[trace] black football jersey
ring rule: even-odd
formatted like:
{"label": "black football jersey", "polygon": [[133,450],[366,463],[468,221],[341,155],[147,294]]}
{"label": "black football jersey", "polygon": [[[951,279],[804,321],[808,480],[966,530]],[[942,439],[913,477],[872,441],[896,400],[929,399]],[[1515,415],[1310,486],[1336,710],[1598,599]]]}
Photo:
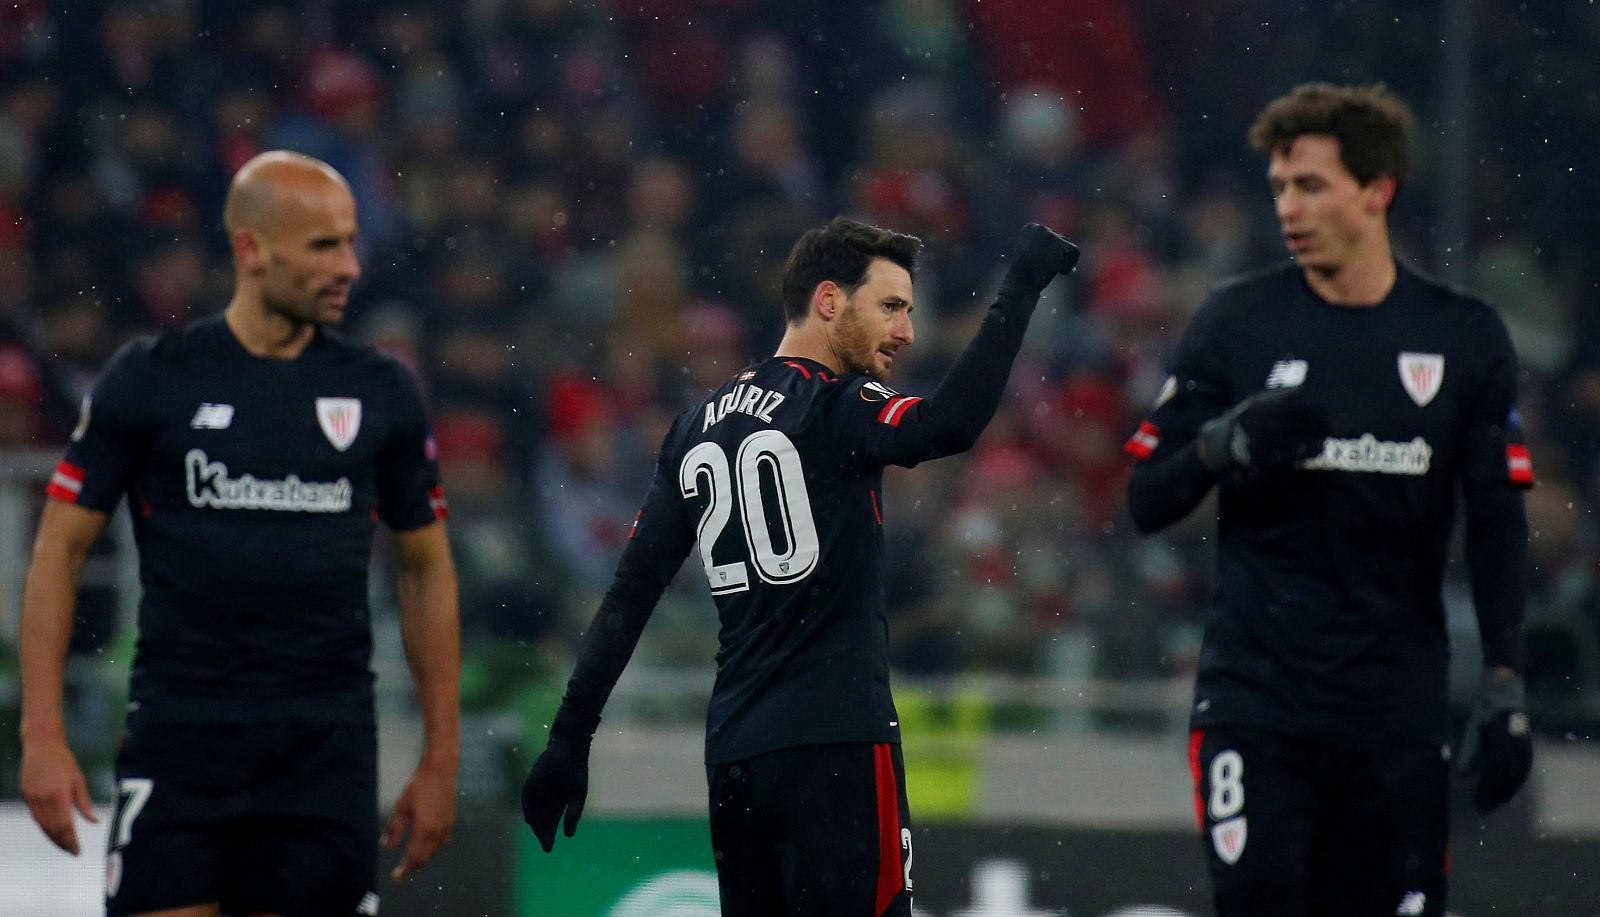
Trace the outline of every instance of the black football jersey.
{"label": "black football jersey", "polygon": [[415,383],[399,363],[324,329],[293,361],[250,356],[219,315],[126,347],[111,361],[84,405],[80,424],[48,487],[50,496],[107,513],[127,494],[140,558],[139,642],[133,668],[129,707],[145,717],[189,721],[299,719],[368,722],[372,719],[368,569],[376,521],[398,531],[420,527],[445,515],[433,444]]}
{"label": "black football jersey", "polygon": [[835,742],[899,742],[899,725],[889,688],[883,559],[881,471],[888,464],[908,466],[971,448],[997,409],[1038,298],[1003,286],[975,335],[928,398],[902,394],[862,374],[839,376],[808,358],[777,356],[744,369],[677,418],[663,442],[652,483],[610,586],[588,629],[551,732],[586,739],[598,729],[602,711],[663,591],[696,545],[721,618],[717,674],[708,716],[707,762],[723,764],[784,747]]}
{"label": "black football jersey", "polygon": [[1441,588],[1458,498],[1490,489],[1531,486],[1534,476],[1515,407],[1516,359],[1503,323],[1491,307],[1401,267],[1390,295],[1373,307],[1331,305],[1312,292],[1298,267],[1289,264],[1221,287],[1204,303],[1179,344],[1161,400],[1126,447],[1138,459],[1156,462],[1193,442],[1200,425],[1250,395],[1268,389],[1302,386],[1307,399],[1328,409],[1334,427],[1320,454],[1287,470],[1225,474],[1218,485],[1218,574],[1199,662],[1193,722],[1198,727],[1217,724],[1261,726],[1292,734],[1384,742],[1435,741],[1444,737],[1448,645]]}
{"label": "black football jersey", "polygon": [[918,397],[903,395],[858,373],[839,377],[820,364],[800,358],[774,358],[747,368],[679,417],[663,445],[654,483],[634,535],[671,540],[678,562],[696,545],[721,621],[716,680],[708,716],[707,760],[728,762],[780,747],[837,742],[899,742],[898,719],[890,692],[884,590],[881,479],[885,464],[913,465],[934,455],[919,432]]}

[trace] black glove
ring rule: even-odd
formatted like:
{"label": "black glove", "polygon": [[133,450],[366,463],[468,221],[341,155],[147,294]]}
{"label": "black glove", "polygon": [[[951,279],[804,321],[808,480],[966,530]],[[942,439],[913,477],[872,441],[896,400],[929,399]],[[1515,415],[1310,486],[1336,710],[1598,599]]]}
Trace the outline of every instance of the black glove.
{"label": "black glove", "polygon": [[524,819],[538,839],[544,851],[548,853],[553,849],[557,825],[565,811],[564,832],[567,837],[573,837],[585,804],[588,788],[588,762],[591,737],[586,735],[572,735],[552,729],[547,747],[531,768],[521,790],[521,805]]}
{"label": "black glove", "polygon": [[1010,295],[1036,298],[1056,276],[1071,272],[1079,260],[1079,250],[1075,245],[1059,234],[1039,224],[1030,222],[1022,228],[1011,262],[1001,286],[1002,295]]}
{"label": "black glove", "polygon": [[1297,387],[1259,392],[1246,398],[1225,413],[1202,424],[1198,436],[1201,463],[1210,471],[1219,472],[1236,465],[1247,468],[1281,467],[1317,456],[1323,451],[1324,441],[1331,431],[1331,421],[1325,409],[1306,400],[1302,388]]}
{"label": "black glove", "polygon": [[1461,744],[1458,767],[1464,773],[1477,775],[1474,791],[1474,803],[1480,811],[1486,813],[1509,801],[1521,787],[1531,771],[1533,752],[1530,725],[1526,709],[1524,684],[1519,675],[1506,669],[1497,668],[1486,671],[1469,716]]}

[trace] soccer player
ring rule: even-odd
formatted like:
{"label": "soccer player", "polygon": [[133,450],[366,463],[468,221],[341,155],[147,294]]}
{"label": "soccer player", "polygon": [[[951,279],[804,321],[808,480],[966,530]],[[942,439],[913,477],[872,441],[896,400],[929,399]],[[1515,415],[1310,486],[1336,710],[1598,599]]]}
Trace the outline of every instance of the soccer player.
{"label": "soccer player", "polygon": [[223,213],[237,272],[234,296],[223,313],[123,348],[98,381],[48,489],[22,605],[23,791],[35,820],[59,848],[79,853],[73,810],[93,820],[85,779],[65,739],[61,709],[63,672],[80,569],[118,502],[127,494],[139,551],[143,591],[124,739],[116,760],[117,802],[110,827],[106,907],[109,915],[351,915],[376,913],[377,779],[367,586],[373,530],[378,519],[393,530],[403,639],[417,685],[425,732],[423,754],[381,841],[391,847],[411,833],[395,879],[421,867],[447,838],[453,821],[458,748],[459,627],[454,567],[448,550],[434,450],[416,385],[400,364],[333,332],[357,276],[355,203],[343,178],[320,160],[272,151],[248,161],[232,179]]}
{"label": "soccer player", "polygon": [[1476,774],[1475,802],[1486,811],[1514,796],[1532,765],[1521,677],[1525,524],[1522,492],[1534,479],[1515,408],[1516,362],[1505,328],[1493,308],[1395,262],[1386,217],[1408,171],[1408,108],[1385,88],[1307,84],[1266,106],[1250,130],[1251,143],[1270,157],[1267,176],[1292,262],[1223,285],[1206,300],[1181,339],[1157,406],[1126,447],[1139,461],[1128,486],[1133,519],[1147,533],[1185,517],[1214,486],[1218,489],[1218,576],[1199,662],[1189,749],[1200,823],[1219,913],[1228,917],[1316,915],[1443,915],[1448,857],[1447,631],[1441,588],[1458,497],[1464,497],[1466,550],[1486,669],[1458,763]]}
{"label": "soccer player", "polygon": [[697,547],[722,623],[706,740],[711,833],[724,915],[910,915],[912,853],[898,722],[889,687],[884,599],[882,469],[959,453],[971,447],[995,412],[1039,295],[1053,278],[1074,268],[1077,249],[1037,223],[1024,227],[1010,269],[977,334],[933,393],[925,398],[901,394],[887,384],[899,351],[912,343],[913,276],[919,240],[841,217],[802,236],[789,254],[782,285],[787,328],[776,355],[740,371],[677,418],[662,445],[654,479],[610,587],[590,626],[548,740],[523,787],[523,814],[545,850],[552,850],[558,821],[572,837],[586,799],[589,750],[603,708],[656,602],[692,547]]}

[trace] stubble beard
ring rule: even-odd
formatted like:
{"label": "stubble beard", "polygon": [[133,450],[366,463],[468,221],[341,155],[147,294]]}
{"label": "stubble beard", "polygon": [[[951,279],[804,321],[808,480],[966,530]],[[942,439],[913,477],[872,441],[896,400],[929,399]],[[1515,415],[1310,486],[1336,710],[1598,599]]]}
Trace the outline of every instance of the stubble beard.
{"label": "stubble beard", "polygon": [[836,349],[846,372],[862,373],[882,382],[887,382],[889,374],[887,367],[881,370],[877,367],[874,359],[877,349],[859,316],[856,305],[852,304],[846,306],[841,314],[836,335]]}
{"label": "stubble beard", "polygon": [[338,313],[327,315],[320,314],[314,297],[319,294],[312,294],[314,298],[307,302],[294,302],[276,298],[264,291],[262,300],[268,311],[290,323],[297,331],[308,326],[330,327],[338,324],[341,317]]}
{"label": "stubble beard", "polygon": [[[263,284],[261,294],[263,303],[269,312],[289,322],[298,331],[308,326],[330,327],[338,324],[342,318],[342,310],[333,310],[326,314],[320,312],[318,303],[322,290],[318,287],[302,298],[291,299],[274,297],[267,284]],[[287,261],[275,252],[269,256],[273,265],[284,271],[288,270]]]}

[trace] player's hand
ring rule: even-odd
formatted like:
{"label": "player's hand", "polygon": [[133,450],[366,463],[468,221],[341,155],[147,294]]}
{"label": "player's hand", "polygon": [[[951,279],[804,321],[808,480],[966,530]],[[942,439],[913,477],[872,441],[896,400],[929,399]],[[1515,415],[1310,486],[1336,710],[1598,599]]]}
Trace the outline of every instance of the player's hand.
{"label": "player's hand", "polygon": [[21,772],[21,790],[34,820],[57,847],[76,856],[80,850],[73,817],[74,809],[91,823],[98,822],[81,768],[64,740],[50,741],[24,742]]}
{"label": "player's hand", "polygon": [[452,764],[431,763],[425,760],[412,775],[396,804],[394,813],[381,838],[381,845],[387,849],[397,846],[409,830],[410,838],[401,861],[390,874],[394,882],[403,880],[423,867],[449,839],[455,816],[456,784],[456,767]]}
{"label": "player's hand", "polygon": [[1198,442],[1201,461],[1210,471],[1219,472],[1235,465],[1246,468],[1265,468],[1286,466],[1314,457],[1323,451],[1324,441],[1331,431],[1331,419],[1324,408],[1308,401],[1301,387],[1265,391],[1249,396],[1222,415],[1203,424],[1199,431]]}
{"label": "player's hand", "polygon": [[1039,224],[1029,222],[1021,231],[1013,256],[1001,289],[1027,296],[1038,296],[1056,276],[1071,272],[1079,260],[1079,250],[1075,245],[1056,232]]}
{"label": "player's hand", "polygon": [[1486,813],[1509,801],[1519,790],[1531,771],[1533,752],[1530,726],[1527,714],[1523,680],[1514,672],[1502,666],[1485,671],[1462,738],[1459,766],[1463,773],[1475,774],[1474,803],[1480,811]]}
{"label": "player's hand", "polygon": [[547,747],[532,767],[522,787],[521,802],[524,819],[538,839],[544,851],[548,853],[553,850],[557,824],[565,813],[564,832],[567,837],[573,837],[584,807],[588,790],[588,762],[590,742],[588,736],[570,737],[552,731]]}

